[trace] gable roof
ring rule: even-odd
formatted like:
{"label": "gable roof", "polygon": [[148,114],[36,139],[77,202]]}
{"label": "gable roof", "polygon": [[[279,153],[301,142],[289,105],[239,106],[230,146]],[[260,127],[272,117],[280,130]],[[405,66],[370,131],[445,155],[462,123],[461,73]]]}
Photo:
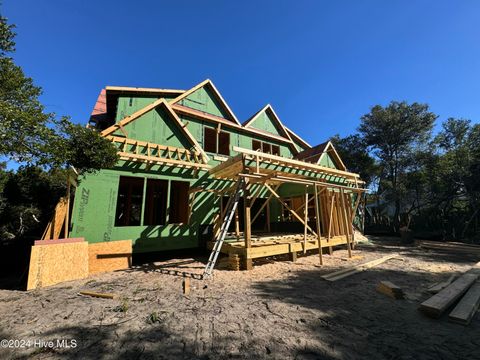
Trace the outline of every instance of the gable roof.
{"label": "gable roof", "polygon": [[346,167],[340,157],[338,153],[333,145],[331,141],[328,141],[317,145],[314,147],[309,148],[299,153],[295,157],[295,159],[314,163],[319,164],[326,153],[330,153],[329,154],[335,162],[337,167],[341,170],[346,171]]}
{"label": "gable roof", "polygon": [[219,102],[223,109],[228,115],[230,118],[226,120],[230,120],[238,125],[241,125],[235,115],[221,95],[210,79],[206,79],[189,90],[184,92],[184,93],[169,102],[172,106],[176,104],[187,97],[192,94],[196,91],[204,87],[208,87]]}
{"label": "gable roof", "polygon": [[143,115],[150,111],[159,107],[164,108],[174,121],[174,122],[181,130],[187,139],[200,154],[206,164],[210,160],[203,149],[189,131],[165,99],[161,98],[139,110],[131,115],[126,117],[115,124],[102,131],[100,134],[105,137],[110,135],[114,132],[119,129],[123,129],[123,125],[124,126],[134,121],[139,118]]}
{"label": "gable roof", "polygon": [[290,135],[292,139],[296,139],[295,140],[303,145],[307,148],[311,148],[312,146],[298,135],[287,127],[285,126],[284,126],[287,131]]}
{"label": "gable roof", "polygon": [[[269,118],[275,122],[283,135],[285,137],[291,141],[291,139],[288,133],[283,124],[278,117],[273,109],[270,104],[268,104],[256,113],[249,119],[242,124],[242,126],[246,128],[250,127],[258,129],[254,126],[255,121],[259,118],[262,113],[265,113]],[[264,129],[259,129],[262,130]]]}

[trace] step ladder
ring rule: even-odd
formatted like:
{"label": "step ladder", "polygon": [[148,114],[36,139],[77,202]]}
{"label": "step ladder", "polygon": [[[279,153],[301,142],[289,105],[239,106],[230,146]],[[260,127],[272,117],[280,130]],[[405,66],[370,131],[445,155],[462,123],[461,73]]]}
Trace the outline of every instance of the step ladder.
{"label": "step ladder", "polygon": [[241,193],[245,184],[245,181],[243,177],[239,177],[233,197],[230,197],[226,208],[224,221],[223,222],[219,233],[215,241],[215,243],[204,270],[203,279],[209,278],[212,274],[215,265],[231,222],[234,216],[235,212],[237,208]]}

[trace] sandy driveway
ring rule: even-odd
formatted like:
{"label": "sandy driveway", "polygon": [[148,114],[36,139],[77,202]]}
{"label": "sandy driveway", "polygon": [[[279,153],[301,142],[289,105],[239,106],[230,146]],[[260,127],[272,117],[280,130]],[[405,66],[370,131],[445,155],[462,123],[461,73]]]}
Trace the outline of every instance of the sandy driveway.
{"label": "sandy driveway", "polygon": [[[478,314],[468,327],[449,323],[446,317],[436,320],[424,317],[417,309],[420,302],[429,297],[426,288],[433,283],[446,279],[454,272],[464,271],[479,259],[462,256],[457,257],[423,249],[396,246],[393,240],[385,239],[373,245],[361,245],[353,253],[362,259],[345,261],[346,251],[336,251],[333,256],[325,255],[324,267],[317,267],[318,255],[300,257],[296,263],[285,261],[255,263],[255,270],[248,272],[216,271],[214,279],[209,281],[191,280],[191,295],[182,295],[181,277],[164,273],[168,270],[202,273],[203,264],[195,260],[177,259],[124,271],[102,275],[30,292],[0,290],[0,338],[38,341],[37,345],[18,349],[0,349],[0,358],[69,359],[129,358],[134,359],[190,359],[257,358],[280,359],[480,359],[480,318]],[[402,260],[391,260],[369,270],[333,283],[321,279],[319,275],[383,256],[393,252],[400,252]],[[393,300],[374,290],[380,280],[388,280],[403,288],[407,296],[406,300]],[[113,300],[87,297],[76,295],[81,290],[116,293],[120,298]],[[39,342],[65,340],[64,346],[76,343],[76,347],[39,348]]]}

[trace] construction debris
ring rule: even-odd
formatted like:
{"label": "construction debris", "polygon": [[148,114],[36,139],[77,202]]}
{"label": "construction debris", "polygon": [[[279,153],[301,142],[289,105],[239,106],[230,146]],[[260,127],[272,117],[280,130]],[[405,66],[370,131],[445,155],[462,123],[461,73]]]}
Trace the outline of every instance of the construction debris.
{"label": "construction debris", "polygon": [[182,283],[183,294],[185,295],[189,295],[190,293],[190,278],[188,277],[184,277]]}
{"label": "construction debris", "polygon": [[81,291],[78,293],[79,295],[88,296],[102,298],[109,299],[113,299],[117,297],[117,295],[116,294],[106,293],[100,293],[88,291]]}
{"label": "construction debris", "polygon": [[453,252],[480,255],[480,246],[478,245],[462,243],[454,242],[448,242],[430,241],[422,240],[415,243],[419,246],[426,249],[430,249],[448,252]]}
{"label": "construction debris", "polygon": [[480,282],[476,281],[472,286],[449,315],[449,319],[450,321],[459,323],[464,325],[468,325],[478,309],[480,304]]}
{"label": "construction debris", "polygon": [[321,276],[324,279],[328,281],[336,281],[359,272],[361,272],[380,264],[386,261],[394,258],[399,256],[397,253],[392,255],[384,256],[384,257],[371,261],[361,264],[345,269],[334,272]]}
{"label": "construction debris", "polygon": [[452,275],[445,281],[437,283],[428,288],[428,290],[427,291],[433,294],[435,294],[442,290],[451,284],[455,279],[457,275],[453,274],[455,275]]}
{"label": "construction debris", "polygon": [[404,298],[404,294],[402,289],[396,285],[391,282],[387,281],[381,281],[377,287],[376,290],[381,293],[386,295],[394,299],[402,299]]}
{"label": "construction debris", "polygon": [[419,309],[428,316],[438,318],[452,305],[467,292],[467,291],[478,278],[480,274],[480,262],[473,267],[454,282],[421,304]]}

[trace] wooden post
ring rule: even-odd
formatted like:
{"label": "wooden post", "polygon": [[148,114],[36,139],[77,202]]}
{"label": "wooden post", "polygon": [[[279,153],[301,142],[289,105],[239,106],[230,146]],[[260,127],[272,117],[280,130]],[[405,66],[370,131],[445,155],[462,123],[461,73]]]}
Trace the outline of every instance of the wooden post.
{"label": "wooden post", "polygon": [[319,257],[320,265],[323,265],[323,258],[322,251],[321,238],[320,217],[319,195],[318,192],[317,187],[318,186],[314,185],[315,206],[315,213],[317,229],[318,239]]}
{"label": "wooden post", "polygon": [[269,202],[267,202],[266,209],[266,224],[267,232],[271,233],[270,218],[270,207]]}
{"label": "wooden post", "polygon": [[[333,193],[332,196],[330,198],[330,208],[328,222],[328,226],[327,241],[330,242],[331,236],[332,227],[333,219],[332,220],[333,214],[334,202],[335,198]],[[333,249],[330,245],[329,250],[329,254],[332,255],[333,253]],[[327,200],[329,197],[327,193],[327,195]]]}
{"label": "wooden post", "polygon": [[340,188],[340,193],[342,208],[343,208],[345,229],[346,236],[347,242],[348,255],[350,259],[352,257],[351,250],[350,231],[348,223],[348,219],[346,206],[344,190]]}
{"label": "wooden post", "polygon": [[303,252],[305,255],[306,251],[307,235],[308,215],[308,186],[309,185],[305,186],[305,198],[304,217],[304,241]]}
{"label": "wooden post", "polygon": [[244,195],[244,234],[245,248],[250,250],[251,246],[251,217],[250,196],[249,191],[247,187],[248,183],[247,179],[245,180]]}
{"label": "wooden post", "polygon": [[69,217],[70,197],[70,179],[68,173],[67,176],[67,187],[66,204],[66,208],[64,226],[64,237],[65,239],[68,238],[69,224]]}

